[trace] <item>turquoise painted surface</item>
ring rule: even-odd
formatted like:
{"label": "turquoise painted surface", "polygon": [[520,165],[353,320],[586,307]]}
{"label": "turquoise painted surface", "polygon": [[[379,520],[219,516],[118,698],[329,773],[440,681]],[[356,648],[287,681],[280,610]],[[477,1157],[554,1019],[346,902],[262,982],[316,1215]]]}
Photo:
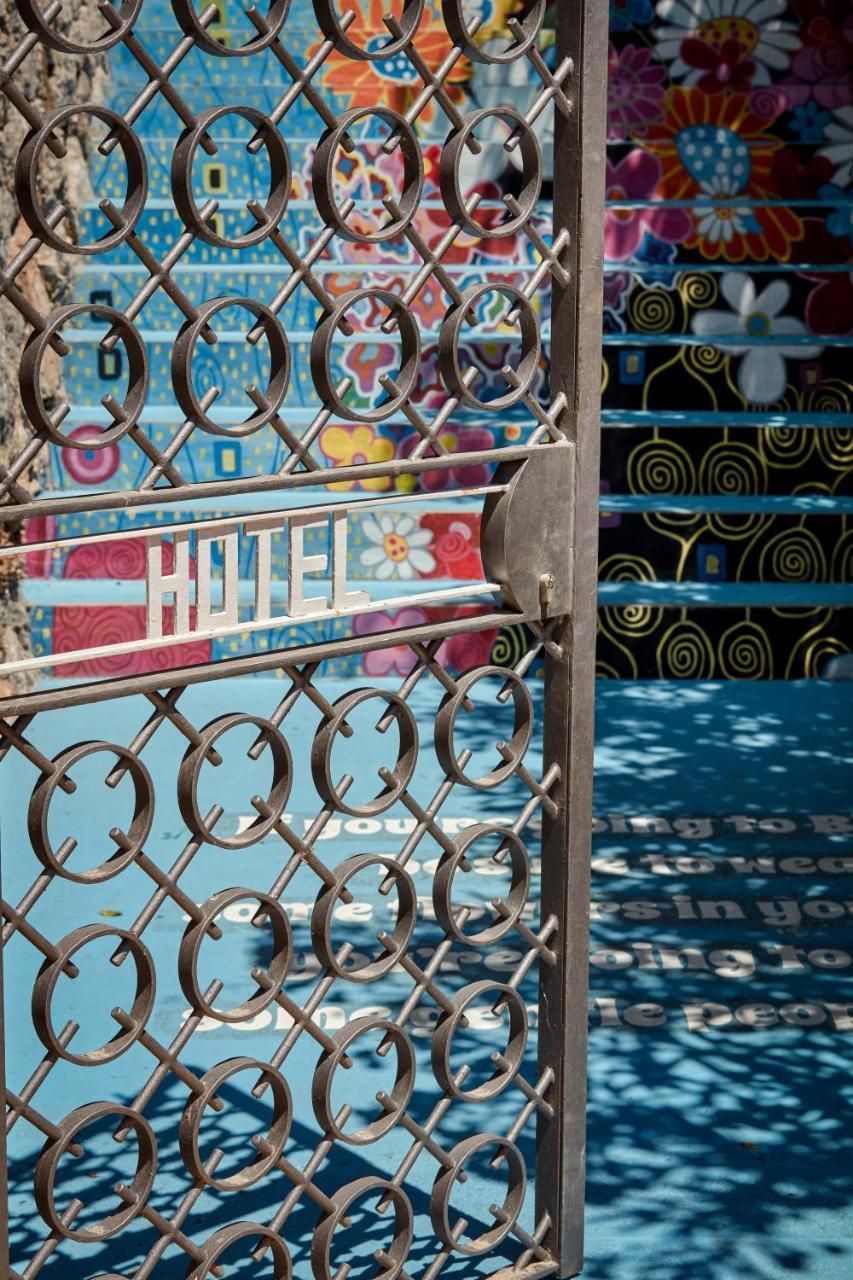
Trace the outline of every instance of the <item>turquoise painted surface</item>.
{"label": "turquoise painted surface", "polygon": [[[850,1046],[853,1041],[853,911],[849,890],[853,845],[851,806],[853,691],[848,684],[628,683],[598,687],[592,932],[587,1280],[847,1280],[853,1265],[853,1142]],[[73,903],[86,896],[86,920],[121,925],[133,917],[137,888],[116,891],[109,883],[98,887],[54,886],[36,916],[49,937],[64,933]],[[187,887],[199,898],[221,883],[267,881],[276,848],[265,842],[239,856],[209,847],[188,874]],[[172,910],[145,937],[163,968],[154,1027],[172,1028],[186,1005],[168,962],[185,925]],[[255,1028],[198,1034],[188,1060],[200,1068],[235,1050],[265,1054],[278,1039],[261,1018]],[[167,1086],[152,1112],[164,1140],[162,1210],[172,1208],[180,1161],[170,1153],[184,1090]],[[39,744],[52,753],[69,739],[103,731],[103,706],[40,717]],[[346,823],[318,847],[332,863],[352,852],[394,851],[401,840],[383,823],[371,832]],[[4,804],[1,824],[4,892],[13,899],[24,870],[22,816]],[[368,988],[335,990],[324,1006],[329,1025],[367,1005],[394,1005],[398,983],[386,980]],[[29,982],[24,971],[7,990],[17,1035],[12,1044],[10,1080],[38,1053],[26,1033]],[[167,860],[181,836],[168,817],[173,779],[167,750],[150,759],[163,804],[153,856]],[[261,712],[280,697],[280,682],[258,679],[229,685],[230,704]],[[93,1072],[51,1076],[42,1093],[49,1113],[64,1114]],[[335,1164],[335,1178],[387,1167],[394,1144],[345,1152]],[[463,949],[440,975],[448,986],[500,973],[501,956],[480,970]],[[106,1017],[103,984],[84,974],[86,1034],[95,1038]],[[136,1049],[104,1071],[98,1086],[108,1094],[125,1092],[139,1061]],[[237,768],[219,792],[235,826],[253,783]],[[237,921],[228,936],[230,974],[257,952],[251,932]],[[288,1060],[288,1079],[302,1104],[316,1045]],[[220,691],[207,687],[188,691],[186,704],[200,721],[221,707]],[[287,900],[300,955],[307,951],[301,888],[295,882]],[[138,723],[128,704],[108,704],[116,741],[128,740]],[[247,1218],[275,1206],[277,1193],[264,1184],[240,1198]],[[295,1215],[289,1235],[301,1280],[311,1275],[303,1254],[307,1218]],[[111,1247],[110,1266],[127,1271],[139,1243],[130,1231]],[[513,787],[490,794],[484,813],[513,814],[520,798]],[[416,1171],[414,1197],[419,1213],[437,1165],[427,1156]],[[412,868],[419,894],[430,897],[431,867],[425,845]],[[6,794],[29,790],[34,771],[13,759]],[[439,779],[424,743],[417,794],[427,797]],[[472,903],[486,903],[495,881],[475,873],[464,888]],[[481,812],[473,793],[454,799],[449,824]],[[474,1028],[470,1052],[487,1059],[497,1032]],[[465,1210],[482,1213],[497,1183],[471,1188]],[[246,1133],[231,1111],[228,1153],[238,1160]],[[422,1067],[428,1072],[429,1013],[414,1037]],[[309,746],[307,728],[288,729],[298,768]],[[382,759],[378,740],[360,748],[362,766],[371,775]],[[499,1130],[509,1101],[502,1094],[481,1118]],[[25,1168],[34,1148],[19,1125],[12,1138]],[[291,806],[297,816],[312,817],[306,793],[296,787]],[[76,1280],[92,1271],[67,1264],[44,1273]],[[121,999],[130,974],[116,972],[107,1002]],[[292,1140],[295,1157],[309,1149],[310,1132],[297,1128]],[[354,1090],[367,1100],[380,1085],[368,1074]],[[371,927],[351,920],[346,933],[357,945]],[[27,1256],[27,1201],[15,1203],[22,1211],[21,1250]],[[471,725],[474,740],[488,742],[494,726]],[[413,704],[423,726],[431,708],[417,695]],[[323,687],[333,697],[348,685],[330,680]],[[91,809],[80,830],[96,833]],[[421,944],[429,950],[431,933],[425,919]]]}

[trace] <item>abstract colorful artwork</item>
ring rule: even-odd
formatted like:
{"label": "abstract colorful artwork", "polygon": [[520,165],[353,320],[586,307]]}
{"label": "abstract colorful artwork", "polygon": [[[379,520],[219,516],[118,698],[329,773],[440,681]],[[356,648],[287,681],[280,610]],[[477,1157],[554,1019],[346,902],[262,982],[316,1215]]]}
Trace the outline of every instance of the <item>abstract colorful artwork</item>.
{"label": "abstract colorful artwork", "polygon": [[[819,674],[827,659],[851,647],[850,614],[810,595],[809,585],[853,582],[853,397],[849,373],[853,331],[853,13],[843,0],[612,0],[606,200],[599,674],[611,677],[792,677]],[[265,156],[246,151],[253,123],[231,112],[215,122],[216,156],[195,155],[188,200],[220,202],[211,224],[222,244],[195,242],[171,273],[192,303],[221,293],[272,296],[289,273],[285,247],[316,256],[314,271],[331,297],[358,286],[366,245],[340,238],[321,246],[316,201],[325,201],[365,232],[378,225],[384,202],[409,199],[401,150],[383,150],[382,107],[405,111],[422,84],[407,58],[360,60],[336,55],[323,62],[316,84],[337,111],[351,110],[352,149],[332,148],[333,181],[318,193],[315,156],[322,123],[302,95],[282,126],[293,174],[280,237],[237,252],[228,243],[249,233],[245,204],[266,182]],[[431,499],[385,528],[365,516],[352,539],[350,574],[393,585],[396,596],[421,579],[465,578],[478,568],[478,516],[442,502],[443,489],[485,483],[486,466],[423,473],[420,482]],[[104,557],[30,556],[33,643],[36,654],[77,649],[84,635],[141,633],[141,578],[115,543]],[[421,438],[404,416],[370,421],[378,379],[398,374],[399,340],[366,298],[354,339],[336,342],[332,378],[347,379],[346,421],[328,423],[310,446],[320,465],[379,462],[408,455]],[[67,448],[53,448],[47,485],[52,491],[135,484],[149,463],[131,439],[95,450],[84,447],[109,421],[100,398],[126,375],[121,347],[104,353],[95,321],[73,332],[74,351],[64,363],[71,407]],[[517,330],[504,322],[507,289],[537,260],[531,239],[508,224],[499,238],[456,235],[442,262],[459,288],[488,283],[471,324],[470,348],[483,404],[498,397],[517,348]],[[381,245],[386,272],[374,282],[410,303],[421,329],[416,402],[434,414],[450,395],[436,340],[446,300],[418,271],[422,258],[404,236]],[[151,164],[142,238],[155,254],[167,253],[183,230],[169,176],[181,121],[159,95],[142,117]],[[171,346],[182,317],[162,290],[145,307],[143,334],[152,369],[144,429],[160,447],[181,427],[170,372]],[[195,434],[180,464],[193,481],[272,472],[283,445],[273,431],[246,436]],[[513,107],[529,100],[532,71],[525,58],[506,66],[458,59],[445,92],[461,110]],[[317,396],[309,346],[319,307],[310,290],[296,290],[281,311],[293,352],[286,418],[292,428],[311,421]],[[453,230],[438,164],[448,116],[438,108],[418,115],[428,165],[412,229],[425,253],[434,252]],[[230,390],[265,381],[265,353],[225,325],[217,345],[198,351],[196,392],[218,384],[226,422]],[[463,163],[483,224],[504,215],[503,196],[521,192],[520,154],[488,141]],[[83,263],[74,300],[127,308],[146,276],[127,244]],[[173,77],[195,109],[237,100],[241,60],[189,56]],[[521,438],[511,405],[498,426],[469,405],[446,427],[453,447],[466,452]],[[122,197],[123,167],[93,149],[82,237],[104,234],[99,199]],[[137,35],[161,63],[182,35],[169,0],[147,0]],[[469,6],[484,46],[500,48],[508,20],[524,16],[529,0],[482,0]],[[131,517],[86,515],[32,522],[29,541],[132,527]],[[415,45],[426,68],[436,69],[449,54],[437,0],[427,0]],[[114,57],[106,104],[121,114],[145,80],[124,48]],[[226,44],[248,39],[252,30],[240,0],[220,0],[210,37]],[[317,28],[308,0],[294,0],[287,18],[289,41],[310,65]],[[360,6],[350,34],[366,48],[383,33],[381,0]],[[290,82],[287,71],[269,57],[260,94],[270,112]],[[678,584],[658,605],[623,601],[629,583]],[[549,238],[551,175],[546,164],[538,232]],[[553,61],[553,5],[538,39],[546,66]],[[536,124],[547,157],[554,107],[546,105]],[[248,636],[227,642],[229,654],[272,641]],[[361,484],[367,492],[387,493],[395,482],[384,475]],[[494,660],[516,647],[510,633],[494,637]],[[544,399],[550,354],[545,330],[539,379]],[[214,643],[189,647],[188,662],[216,655]],[[782,601],[764,588],[790,586]]]}

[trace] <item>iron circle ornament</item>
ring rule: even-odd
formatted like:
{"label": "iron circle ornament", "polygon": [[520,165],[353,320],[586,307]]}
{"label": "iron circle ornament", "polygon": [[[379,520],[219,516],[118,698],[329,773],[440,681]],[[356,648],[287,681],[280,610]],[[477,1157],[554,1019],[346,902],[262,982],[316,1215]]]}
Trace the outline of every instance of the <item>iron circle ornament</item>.
{"label": "iron circle ornament", "polygon": [[[405,1112],[414,1088],[416,1069],[415,1051],[411,1041],[405,1031],[392,1022],[378,1017],[366,1016],[357,1019],[335,1032],[332,1038],[334,1049],[323,1053],[315,1069],[312,1085],[312,1102],[316,1120],[325,1134],[350,1145],[369,1145],[382,1137],[394,1127]],[[378,1118],[357,1130],[347,1132],[336,1119],[332,1095],[335,1074],[348,1058],[348,1050],[370,1032],[382,1032],[383,1042],[394,1048],[397,1060],[394,1084],[389,1095],[389,1105]]]}
{"label": "iron circle ornament", "polygon": [[[185,129],[180,136],[173,152],[170,175],[172,193],[176,208],[183,222],[195,237],[216,247],[239,250],[260,244],[275,230],[284,215],[291,192],[292,168],[288,150],[283,136],[267,115],[250,106],[229,104],[206,109],[200,112],[193,127]],[[249,231],[237,236],[227,236],[217,233],[208,221],[203,220],[193,192],[193,169],[199,147],[213,124],[228,116],[236,116],[246,121],[254,128],[266,151],[269,164],[269,189],[263,209],[263,221]]]}
{"label": "iron circle ornament", "polygon": [[[126,1052],[139,1039],[153,1010],[156,991],[156,976],[153,958],[147,947],[134,933],[108,926],[88,925],[71,931],[55,945],[55,956],[43,963],[34,983],[32,994],[32,1021],[38,1037],[51,1054],[78,1066],[97,1066],[112,1062]],[[118,939],[132,959],[136,973],[135,993],[128,1015],[131,1027],[119,1029],[112,1039],[97,1049],[74,1053],[64,1046],[54,1027],[51,1015],[51,1005],[60,977],[74,955],[93,941],[106,937]]]}
{"label": "iron circle ornament", "polygon": [[[478,789],[491,789],[501,784],[512,774],[525,755],[531,741],[534,715],[532,699],[528,686],[512,669],[495,666],[484,666],[471,669],[457,679],[455,691],[446,694],[435,717],[434,730],[435,749],[439,762],[446,773],[462,784]],[[512,735],[507,747],[509,758],[493,769],[477,778],[471,778],[465,772],[455,746],[455,731],[459,713],[472,688],[480,681],[489,678],[499,678],[509,686],[514,708],[514,722]]]}
{"label": "iron circle ornament", "polygon": [[54,27],[46,15],[45,8],[36,0],[15,0],[18,13],[29,30],[39,37],[42,43],[59,52],[82,55],[101,53],[122,41],[130,32],[141,11],[143,0],[120,0],[118,7],[112,6],[118,20],[114,26],[111,22],[109,31],[89,42],[74,41]]}
{"label": "iron circle ornament", "polygon": [[[351,856],[333,869],[334,881],[321,888],[313,907],[310,924],[312,944],[320,963],[328,970],[346,981],[363,984],[372,982],[383,976],[395,967],[405,952],[414,931],[417,915],[417,899],[414,884],[408,872],[389,856],[367,854]],[[340,903],[341,895],[351,878],[371,867],[381,867],[392,881],[398,897],[398,906],[393,931],[389,936],[380,935],[386,954],[356,968],[347,968],[332,944],[331,932],[335,913]]]}
{"label": "iron circle ornament", "polygon": [[239,1240],[258,1240],[258,1248],[271,1251],[272,1271],[266,1270],[265,1275],[271,1280],[292,1280],[292,1263],[288,1249],[282,1237],[270,1228],[250,1221],[240,1221],[228,1225],[215,1232],[202,1247],[202,1258],[186,1272],[186,1280],[208,1280],[208,1277],[222,1275],[224,1270],[220,1265],[220,1258]]}
{"label": "iron circle ornament", "polygon": [[414,1215],[408,1196],[398,1185],[381,1177],[369,1175],[355,1180],[336,1191],[331,1197],[333,1207],[322,1214],[315,1228],[311,1246],[312,1271],[317,1280],[330,1280],[340,1272],[333,1266],[331,1255],[334,1234],[339,1226],[346,1226],[349,1212],[359,1200],[378,1195],[378,1202],[392,1205],[394,1214],[392,1242],[382,1252],[384,1256],[379,1267],[372,1275],[372,1280],[394,1280],[400,1275],[410,1250],[414,1236]]}
{"label": "iron circle ornament", "polygon": [[[278,900],[263,891],[238,887],[215,892],[200,906],[198,916],[187,927],[180,943],[178,955],[178,976],[184,994],[195,1012],[219,1022],[238,1023],[246,1021],[262,1012],[275,1000],[288,972],[292,955],[292,937],[288,917]],[[198,966],[202,944],[217,917],[229,907],[245,901],[256,901],[269,921],[272,934],[272,956],[266,971],[266,982],[251,996],[233,1008],[220,1010],[203,994],[198,977]]]}
{"label": "iron circle ornament", "polygon": [[[441,373],[450,392],[468,405],[482,412],[493,412],[511,407],[527,394],[539,367],[541,356],[541,340],[538,318],[530,301],[518,286],[500,282],[491,282],[467,289],[460,303],[450,307],[441,325],[439,336],[439,361]],[[521,351],[516,372],[518,386],[491,400],[485,400],[477,396],[467,383],[460,359],[459,345],[469,313],[475,309],[478,302],[490,294],[498,294],[512,302],[512,309],[517,311],[521,342]],[[499,335],[495,335],[490,341],[499,340]]]}
{"label": "iron circle ornament", "polygon": [[171,0],[172,8],[183,32],[192,38],[199,48],[214,56],[232,58],[250,56],[269,47],[281,33],[289,12],[291,0],[270,0],[268,10],[263,20],[266,28],[264,32],[235,47],[225,44],[211,35],[196,8],[194,0]]}
{"label": "iron circle ornament", "polygon": [[[15,167],[15,192],[21,214],[34,235],[61,254],[95,256],[115,249],[130,236],[143,213],[148,193],[148,165],[143,147],[137,136],[121,115],[106,107],[75,104],[54,109],[46,114],[42,123],[27,134],[18,152]],[[118,212],[119,225],[93,243],[80,244],[63,238],[51,224],[45,211],[38,189],[39,159],[58,128],[74,116],[91,117],[104,123],[116,139],[126,167],[126,189],[124,201]]]}
{"label": "iron circle ornament", "polygon": [[[148,770],[139,757],[127,748],[101,741],[88,741],[73,745],[54,758],[51,771],[42,775],[32,792],[28,809],[28,832],[34,853],[49,873],[80,884],[98,883],[111,879],[132,863],[141,850],[151,830],[154,815],[155,799],[154,785]],[[68,836],[58,849],[54,848],[49,832],[49,814],[52,800],[62,783],[69,780],[69,774],[75,764],[100,752],[115,756],[119,767],[127,771],[133,787],[133,815],[126,831],[120,833],[114,828],[109,834],[116,844],[115,851],[95,866],[85,871],[74,872],[65,864],[77,841]]]}
{"label": "iron circle ornament", "polygon": [[487,49],[477,44],[464,13],[464,0],[441,0],[443,19],[452,42],[463,49],[467,58],[476,62],[491,64],[504,64],[512,62],[524,55],[536,40],[542,25],[548,0],[534,0],[517,19],[521,34],[506,49],[500,50]]}
{"label": "iron circle ornament", "polygon": [[[443,856],[436,870],[433,882],[433,907],[436,919],[444,931],[461,943],[473,946],[488,946],[494,944],[511,931],[521,916],[528,897],[530,884],[530,863],[529,854],[523,841],[512,829],[493,823],[481,823],[465,828],[454,841],[454,852]],[[472,845],[491,836],[496,836],[507,849],[510,861],[510,887],[505,897],[498,900],[503,908],[500,919],[494,924],[473,933],[467,933],[457,922],[453,907],[453,887],[456,876],[464,862],[468,861]]]}
{"label": "iron circle ornament", "polygon": [[[516,234],[529,221],[535,210],[542,186],[542,159],[541,148],[535,132],[521,113],[508,105],[473,111],[465,115],[461,126],[451,131],[441,155],[439,170],[439,184],[443,202],[452,219],[471,235],[481,239],[503,238]],[[516,198],[519,209],[517,214],[496,226],[486,226],[469,211],[461,180],[461,163],[468,143],[481,123],[491,119],[501,120],[512,125],[512,132],[518,134],[517,147],[521,163],[521,186]]]}
{"label": "iron circle ornament", "polygon": [[[482,1103],[497,1096],[512,1083],[522,1066],[528,1035],[528,1021],[524,1001],[515,989],[507,985],[484,980],[467,985],[451,997],[453,1012],[442,1012],[433,1034],[431,1049],[433,1072],[438,1083],[449,1095],[461,1101]],[[489,1001],[494,1008],[500,1005],[507,1009],[509,1023],[507,1048],[501,1055],[508,1065],[498,1065],[491,1078],[478,1086],[465,1089],[455,1082],[451,1059],[454,1037],[462,1025],[466,1025],[466,1011],[477,1001]]]}
{"label": "iron circle ornament", "polygon": [[[398,296],[385,288],[374,287],[351,291],[341,296],[334,308],[323,316],[312,336],[309,361],[314,384],[319,396],[334,414],[346,420],[373,423],[382,421],[392,416],[406,404],[416,386],[420,367],[421,341],[418,323],[411,311]],[[339,325],[353,306],[368,299],[383,303],[396,323],[400,339],[400,366],[394,379],[398,391],[375,407],[357,409],[348,405],[338,390],[332,370],[332,344]]]}
{"label": "iron circle ornament", "polygon": [[[392,109],[378,105],[373,107],[358,108],[342,113],[334,127],[325,131],[316,149],[312,163],[312,189],[317,210],[326,225],[333,227],[342,238],[362,244],[378,244],[399,236],[410,224],[419,206],[424,184],[424,166],[422,153],[414,130],[404,117]],[[403,161],[402,191],[397,202],[401,216],[372,232],[359,231],[351,227],[342,215],[334,192],[335,160],[337,152],[355,124],[367,119],[378,119],[387,123],[391,131],[388,141],[395,136]]]}
{"label": "iron circle ornament", "polygon": [[[333,43],[339,52],[354,60],[386,62],[404,51],[415,36],[422,18],[425,0],[404,0],[399,20],[399,36],[390,35],[387,40],[380,36],[371,36],[369,43],[373,48],[360,45],[350,37],[337,12],[335,0],[313,0],[315,16],[324,36]],[[403,70],[409,70],[411,65],[406,58]]]}
{"label": "iron circle ornament", "polygon": [[[19,391],[24,408],[31,423],[36,430],[61,447],[86,451],[103,449],[120,439],[137,425],[146,403],[149,379],[149,367],[145,344],[138,331],[122,312],[103,304],[84,303],[62,306],[53,311],[43,329],[32,332],[25,345],[19,366]],[[48,350],[67,322],[83,314],[103,319],[119,337],[128,361],[127,390],[120,407],[122,417],[96,435],[80,439],[62,432],[43,396],[42,385],[43,364]]]}
{"label": "iron circle ornament", "polygon": [[[324,802],[335,810],[356,817],[372,817],[389,809],[405,791],[414,773],[418,752],[418,732],[414,715],[405,700],[394,692],[365,687],[356,689],[338,699],[333,705],[334,714],[323,722],[315,735],[311,750],[311,771],[315,787]],[[361,805],[351,804],[345,800],[341,784],[333,782],[332,767],[332,753],[336,737],[356,708],[374,699],[387,704],[387,715],[396,723],[399,735],[399,742],[396,762],[390,772],[393,782],[387,782],[381,792],[371,800]]]}
{"label": "iron circle ornament", "polygon": [[[523,1208],[526,1191],[527,1177],[524,1159],[514,1142],[490,1133],[479,1133],[459,1142],[449,1153],[450,1163],[439,1171],[432,1188],[430,1200],[430,1210],[433,1227],[440,1241],[449,1248],[466,1255],[477,1256],[485,1254],[502,1242],[513,1228]],[[465,1241],[457,1236],[456,1228],[450,1223],[451,1211],[450,1199],[455,1185],[464,1171],[464,1164],[478,1153],[494,1145],[503,1156],[507,1172],[507,1193],[501,1208],[501,1216],[496,1225],[471,1240]]]}
{"label": "iron circle ornament", "polygon": [[[185,823],[197,838],[226,849],[246,848],[263,839],[279,821],[289,798],[293,776],[292,756],[286,740],[280,732],[269,720],[246,713],[227,713],[211,721],[200,732],[198,741],[188,746],[178,771],[177,787],[179,808]],[[259,815],[245,829],[234,835],[226,836],[217,833],[212,823],[207,822],[199,804],[198,791],[202,770],[209,753],[226,733],[243,726],[249,726],[258,731],[258,737],[269,749],[272,762],[272,784],[264,807],[271,811],[268,817]]]}
{"label": "iron circle ornament", "polygon": [[[96,1243],[116,1235],[138,1216],[144,1207],[153,1185],[157,1166],[157,1144],[152,1128],[144,1116],[130,1107],[108,1102],[92,1102],[75,1109],[59,1123],[57,1138],[47,1141],[36,1163],[34,1178],[35,1203],[42,1218],[60,1236],[82,1243]],[[121,1128],[133,1132],[137,1141],[137,1167],[128,1190],[128,1202],[93,1226],[77,1227],[65,1223],[55,1201],[56,1178],[62,1158],[83,1134],[86,1128],[108,1118],[119,1120]]]}
{"label": "iron circle ornament", "polygon": [[[179,332],[172,350],[171,366],[172,384],[178,404],[186,417],[211,434],[236,438],[250,435],[267,424],[283,403],[289,385],[291,365],[290,348],[284,329],[271,309],[264,304],[250,297],[224,296],[198,304],[196,319],[185,322]],[[223,425],[213,420],[202,406],[193,382],[192,361],[198,341],[214,317],[229,307],[243,308],[256,318],[267,338],[269,347],[271,378],[262,394],[265,407],[237,424]]]}
{"label": "iron circle ornament", "polygon": [[[250,1057],[234,1057],[218,1063],[201,1077],[201,1090],[191,1097],[184,1108],[179,1127],[179,1146],[185,1166],[192,1176],[211,1188],[227,1192],[245,1190],[262,1180],[277,1164],[289,1136],[293,1115],[293,1104],[288,1084],[281,1074],[268,1064]],[[207,1172],[200,1150],[200,1136],[205,1112],[217,1096],[219,1088],[242,1072],[255,1072],[271,1092],[273,1113],[272,1122],[252,1161],[242,1169],[225,1177]]]}

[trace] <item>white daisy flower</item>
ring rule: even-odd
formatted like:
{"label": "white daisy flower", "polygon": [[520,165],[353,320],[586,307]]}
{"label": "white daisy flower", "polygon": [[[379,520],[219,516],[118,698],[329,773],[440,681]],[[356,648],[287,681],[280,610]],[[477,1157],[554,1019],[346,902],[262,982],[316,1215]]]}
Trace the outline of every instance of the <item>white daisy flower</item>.
{"label": "white daisy flower", "polygon": [[712,209],[705,213],[698,224],[698,233],[713,244],[722,240],[725,244],[730,242],[736,232],[741,235],[745,233],[750,212],[748,208],[727,207]]}
{"label": "white daisy flower", "polygon": [[426,548],[432,540],[433,534],[429,529],[420,529],[412,515],[385,513],[374,519],[366,516],[361,523],[362,533],[370,544],[361,553],[360,560],[363,567],[373,569],[375,578],[381,580],[397,578],[410,579],[431,573],[435,568],[435,558]]}
{"label": "white daisy flower", "polygon": [[772,71],[782,71],[789,65],[790,53],[801,45],[794,24],[778,19],[787,10],[787,0],[658,0],[656,12],[663,25],[656,29],[657,51],[662,60],[668,63],[671,76],[689,86],[696,85],[704,73],[701,69],[688,65],[681,56],[682,43],[689,38],[698,39],[717,51],[728,41],[735,40],[756,65],[754,84],[770,84]]}
{"label": "white daisy flower", "polygon": [[733,202],[729,205],[717,204],[703,211],[697,226],[699,233],[710,242],[722,241],[728,243],[737,231],[741,235],[759,230],[753,211],[749,206],[736,205],[735,198],[739,189],[736,181],[728,177],[718,177],[702,185],[703,192],[716,198],[730,196]]}
{"label": "white daisy flower", "polygon": [[746,401],[755,404],[771,404],[784,394],[787,380],[785,359],[806,359],[818,356],[825,349],[820,345],[757,342],[755,346],[721,340],[724,336],[744,335],[748,338],[790,337],[807,334],[806,325],[796,317],[780,315],[790,296],[790,286],[783,280],[773,281],[757,296],[753,279],[743,272],[727,272],[722,275],[720,289],[731,310],[709,310],[698,313],[692,320],[693,333],[708,337],[715,348],[742,357],[738,372],[738,385]]}
{"label": "white daisy flower", "polygon": [[745,207],[720,206],[707,211],[698,223],[698,232],[711,243],[722,241],[726,243],[730,242],[736,232],[741,235],[745,234],[750,220],[751,210]]}
{"label": "white daisy flower", "polygon": [[819,154],[830,160],[833,165],[838,166],[832,181],[843,189],[853,182],[853,105],[848,105],[832,113],[832,122],[825,128],[825,136],[832,144],[821,148]]}

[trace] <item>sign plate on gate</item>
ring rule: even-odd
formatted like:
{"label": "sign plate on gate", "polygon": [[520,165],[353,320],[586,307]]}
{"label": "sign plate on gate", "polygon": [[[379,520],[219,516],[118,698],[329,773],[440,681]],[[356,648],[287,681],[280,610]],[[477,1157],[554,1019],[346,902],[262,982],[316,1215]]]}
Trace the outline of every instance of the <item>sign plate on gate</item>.
{"label": "sign plate on gate", "polygon": [[[146,650],[164,650],[199,637],[223,637],[250,632],[270,632],[289,625],[405,607],[421,607],[503,598],[524,617],[551,616],[570,611],[572,582],[571,523],[574,495],[574,447],[569,442],[546,454],[540,451],[516,463],[506,463],[490,485],[450,491],[446,503],[475,500],[481,505],[482,549],[486,573],[494,569],[495,579],[410,592],[397,599],[381,594],[348,580],[349,521],[426,503],[429,493],[268,510],[237,519],[227,516],[134,530],[27,544],[28,554],[65,552],[97,543],[141,544],[145,565],[144,589],[146,606],[145,637],[0,664],[0,676],[50,667],[60,672],[63,666]],[[248,559],[253,576],[241,584],[239,564]],[[20,555],[16,548],[0,549],[0,559]],[[306,549],[308,535],[323,549]],[[272,565],[284,564],[284,571],[277,580]],[[241,600],[241,585],[249,587],[249,598]],[[554,579],[543,593],[541,579]]]}
{"label": "sign plate on gate", "polygon": [[[0,675],[109,657],[146,649],[163,649],[195,638],[277,630],[290,624],[324,621],[328,616],[348,616],[401,605],[426,606],[499,595],[501,584],[481,582],[420,591],[391,601],[386,593],[375,599],[369,591],[348,581],[349,513],[375,515],[412,503],[412,499],[393,497],[378,500],[266,511],[242,518],[223,517],[140,530],[27,545],[27,552],[65,551],[111,540],[127,545],[142,544],[145,564],[146,631],[141,639],[71,650],[0,665]],[[247,558],[251,564],[250,599],[241,601],[239,564]],[[503,490],[495,485],[454,492],[454,498],[483,498]],[[306,536],[323,547],[322,551],[306,549]],[[277,579],[272,564],[284,564],[285,572]],[[14,549],[0,552],[8,558],[21,554]]]}

